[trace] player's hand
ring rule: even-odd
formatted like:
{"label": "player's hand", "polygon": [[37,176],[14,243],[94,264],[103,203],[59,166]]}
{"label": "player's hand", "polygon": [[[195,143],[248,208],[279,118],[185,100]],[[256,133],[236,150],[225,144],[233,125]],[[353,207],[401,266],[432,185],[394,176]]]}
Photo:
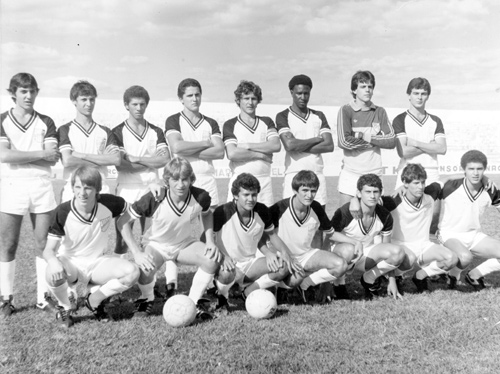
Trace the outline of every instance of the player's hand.
{"label": "player's hand", "polygon": [[351,199],[349,207],[349,210],[353,218],[357,220],[362,218],[362,213],[360,204],[358,198],[355,197]]}
{"label": "player's hand", "polygon": [[230,272],[234,271],[236,267],[235,264],[234,260],[228,256],[224,256],[223,261],[221,265],[221,268],[223,271]]}
{"label": "player's hand", "polygon": [[53,283],[61,280],[63,280],[66,278],[65,270],[62,263],[57,259],[54,259],[48,262],[48,272]]}
{"label": "player's hand", "polygon": [[279,270],[282,266],[282,261],[275,253],[271,252],[269,252],[266,256],[266,261],[268,269],[271,272],[278,272]]}
{"label": "player's hand", "polygon": [[333,299],[334,297],[333,286],[331,282],[325,282],[320,284],[318,293],[317,298],[317,302],[321,304],[330,303]]}
{"label": "player's hand", "polygon": [[213,261],[219,263],[223,260],[223,256],[221,252],[215,244],[215,243],[207,241],[205,248],[205,250],[204,255]]}
{"label": "player's hand", "polygon": [[398,195],[402,198],[406,193],[406,189],[404,185],[402,185],[394,191],[391,195],[392,198],[396,198]]}
{"label": "player's hand", "polygon": [[487,188],[485,189],[493,193],[494,192],[498,189],[497,185],[490,179],[488,177],[484,176],[483,175],[482,181],[483,185]]}
{"label": "player's hand", "polygon": [[392,296],[395,300],[399,299],[402,300],[403,298],[399,291],[397,287],[396,281],[394,277],[389,277],[389,282],[387,288],[387,292],[388,296]]}
{"label": "player's hand", "polygon": [[44,149],[43,155],[43,159],[50,162],[56,162],[60,159],[61,155],[57,147],[50,147],[46,149]]}
{"label": "player's hand", "polygon": [[149,184],[148,188],[155,198],[155,201],[161,201],[165,198],[166,194],[166,188],[163,186],[155,182],[154,182],[150,184]]}
{"label": "player's hand", "polygon": [[154,260],[152,255],[142,252],[138,252],[134,254],[134,260],[139,267],[141,269],[145,272],[149,272],[154,270],[155,268]]}
{"label": "player's hand", "polygon": [[362,243],[358,241],[354,246],[354,255],[350,263],[355,263],[360,259],[363,254],[363,247]]}
{"label": "player's hand", "polygon": [[289,254],[285,252],[283,253],[279,253],[281,254],[281,258],[284,264],[287,268],[290,273],[296,276],[301,277],[305,277],[305,272],[303,268],[300,263],[299,263],[295,257],[289,255]]}

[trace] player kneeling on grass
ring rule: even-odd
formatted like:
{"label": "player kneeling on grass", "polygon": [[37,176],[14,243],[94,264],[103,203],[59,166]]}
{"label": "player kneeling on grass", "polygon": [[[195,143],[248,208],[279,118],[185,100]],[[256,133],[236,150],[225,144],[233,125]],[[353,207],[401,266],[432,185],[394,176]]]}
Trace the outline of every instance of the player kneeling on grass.
{"label": "player kneeling on grass", "polygon": [[[151,314],[154,301],[154,281],[156,272],[167,261],[171,260],[181,264],[197,266],[198,270],[194,276],[189,296],[197,306],[199,319],[212,319],[203,304],[206,300],[200,298],[208,286],[213,281],[214,275],[218,269],[221,258],[219,250],[214,242],[213,227],[213,215],[210,209],[211,199],[207,191],[193,186],[195,176],[189,162],[185,158],[176,157],[169,161],[164,170],[163,179],[167,186],[166,194],[157,199],[151,191],[132,204],[128,211],[119,219],[117,224],[141,271],[138,284],[141,291],[141,297],[136,301],[137,307],[136,316],[147,316]],[[141,248],[134,239],[132,232],[128,223],[142,217],[151,217],[151,225],[144,235]],[[206,244],[192,236],[192,227],[199,219],[200,213],[206,237]]]}
{"label": "player kneeling on grass", "polygon": [[466,274],[465,281],[479,291],[485,288],[484,276],[496,271],[500,271],[500,241],[483,233],[481,229],[481,217],[489,206],[496,206],[500,211],[500,191],[495,188],[488,188],[483,177],[487,164],[487,157],[481,152],[474,149],[465,153],[461,159],[461,166],[464,170],[465,178],[449,181],[444,185],[441,197],[443,201],[440,214],[438,238],[443,245],[453,251],[458,257],[458,266],[450,270],[449,275],[450,281],[456,284],[460,278],[461,272],[468,267],[474,257],[482,258],[487,260]]}
{"label": "player kneeling on grass", "polygon": [[309,300],[305,292],[310,287],[326,282],[330,282],[344,275],[347,269],[347,264],[345,260],[332,252],[318,249],[311,246],[315,233],[318,229],[324,232],[329,236],[334,235],[333,240],[337,239],[331,223],[321,204],[314,200],[320,184],[318,177],[314,172],[307,170],[302,170],[295,175],[291,183],[294,195],[278,202],[271,207],[271,213],[276,232],[290,250],[290,252],[308,275],[304,280],[299,279],[301,293],[305,303]]}
{"label": "player kneeling on grass", "polygon": [[[410,270],[409,261],[405,261],[405,251],[401,246],[390,243],[393,226],[393,219],[389,211],[378,203],[382,189],[382,182],[376,174],[367,174],[360,177],[357,183],[357,196],[360,201],[362,216],[356,220],[351,213],[348,203],[336,210],[332,219],[332,224],[335,231],[345,234],[344,239],[337,239],[332,251],[346,260],[349,266],[348,273],[352,272],[354,268],[364,272],[360,280],[368,299],[378,296],[381,290],[380,277],[385,274],[389,274],[388,294],[396,298],[401,296],[398,290],[393,272],[396,269]],[[337,298],[349,298],[345,285],[345,276],[334,282]],[[381,235],[382,242],[378,244],[373,243],[376,235]]]}
{"label": "player kneeling on grass", "polygon": [[[234,200],[218,207],[214,213],[214,230],[217,235],[217,242],[224,257],[218,276],[216,284],[219,291],[219,299],[218,308],[227,307],[227,301],[230,287],[236,282],[246,287],[241,295],[245,298],[253,291],[259,289],[266,289],[277,285],[291,275],[303,276],[303,269],[291,255],[287,247],[274,231],[274,227],[270,211],[264,204],[257,202],[257,197],[260,191],[260,184],[256,177],[248,173],[241,173],[232,183],[231,192]],[[259,248],[264,256],[257,255]],[[268,240],[271,245],[267,245]]]}
{"label": "player kneeling on grass", "polygon": [[113,220],[125,211],[127,204],[122,198],[108,194],[99,195],[102,185],[102,176],[97,168],[83,166],[74,171],[71,182],[75,198],[61,204],[56,208],[54,220],[50,228],[46,247],[43,254],[44,258],[48,262],[46,277],[49,288],[59,303],[58,321],[64,326],[69,327],[73,324],[72,311],[72,306],[68,296],[68,285],[74,285],[78,281],[102,286],[97,290],[86,297],[86,305],[94,314],[97,319],[104,320],[108,318],[107,314],[104,308],[104,300],[116,294],[123,292],[133,286],[139,278],[139,269],[137,265],[129,261],[113,256],[104,255],[107,246]]}

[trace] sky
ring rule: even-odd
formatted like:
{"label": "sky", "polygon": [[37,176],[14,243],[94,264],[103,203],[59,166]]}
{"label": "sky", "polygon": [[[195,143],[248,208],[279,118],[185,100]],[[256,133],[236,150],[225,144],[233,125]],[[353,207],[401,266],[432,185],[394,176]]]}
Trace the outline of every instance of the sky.
{"label": "sky", "polygon": [[369,0],[237,0],[149,0],[145,1],[113,0],[76,1],[72,0],[0,0],[1,14],[1,67],[0,74],[2,89],[7,88],[11,76],[22,71],[31,72],[37,79],[41,90],[40,95],[48,97],[67,97],[73,82],[85,78],[96,86],[100,98],[120,100],[126,87],[137,84],[145,87],[153,100],[176,100],[177,85],[184,78],[191,77],[199,80],[203,88],[203,100],[207,102],[233,102],[235,89],[241,79],[251,80],[260,85],[263,91],[263,103],[288,105],[291,101],[287,83],[294,74],[305,74],[311,77],[314,85],[310,105],[339,106],[350,101],[350,79],[357,70],[369,70],[377,77],[373,102],[384,107],[407,107],[406,87],[411,78],[422,76],[430,80],[433,89],[427,108],[475,110],[498,110],[500,106],[500,0],[425,0],[419,1]]}

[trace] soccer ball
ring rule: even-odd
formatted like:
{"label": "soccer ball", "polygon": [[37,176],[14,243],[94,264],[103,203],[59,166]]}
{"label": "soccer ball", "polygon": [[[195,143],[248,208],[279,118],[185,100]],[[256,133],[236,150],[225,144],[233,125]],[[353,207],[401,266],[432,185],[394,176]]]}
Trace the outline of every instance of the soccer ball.
{"label": "soccer ball", "polygon": [[250,293],[246,300],[245,305],[246,309],[250,316],[256,319],[267,319],[273,316],[277,309],[277,302],[275,296],[270,291],[263,289],[259,289]]}
{"label": "soccer ball", "polygon": [[188,296],[182,295],[176,295],[169,298],[166,302],[163,308],[163,314],[164,318],[168,325],[175,327],[182,327],[190,325],[195,319],[197,311],[196,306],[192,300]]}

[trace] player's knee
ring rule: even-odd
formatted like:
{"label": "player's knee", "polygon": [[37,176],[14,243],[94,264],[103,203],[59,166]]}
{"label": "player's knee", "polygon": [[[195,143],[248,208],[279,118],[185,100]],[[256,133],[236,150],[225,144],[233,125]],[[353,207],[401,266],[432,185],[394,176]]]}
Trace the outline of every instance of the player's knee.
{"label": "player's knee", "polygon": [[205,257],[201,266],[203,270],[209,273],[214,274],[216,273],[220,266],[220,264]]}
{"label": "player's knee", "polygon": [[329,273],[337,277],[343,275],[347,270],[348,266],[346,260],[342,258],[337,256],[337,257],[331,259],[328,268]]}
{"label": "player's knee", "polygon": [[286,266],[282,266],[278,271],[273,273],[269,273],[269,277],[274,280],[279,281],[283,280],[284,279],[288,276],[290,275],[290,273],[287,268]]}
{"label": "player's knee", "polygon": [[219,270],[216,278],[221,284],[225,284],[226,285],[231,283],[235,280],[236,274],[237,273],[233,270],[234,271],[228,271],[220,269]]}
{"label": "player's knee", "polygon": [[129,262],[124,269],[125,276],[121,278],[121,282],[125,285],[130,287],[137,283],[141,274],[139,268],[136,264]]}
{"label": "player's knee", "polygon": [[444,257],[443,262],[445,266],[445,270],[449,270],[453,268],[457,265],[458,261],[458,257],[454,252],[450,251],[444,255]]}
{"label": "player's knee", "polygon": [[409,270],[413,267],[417,260],[417,258],[415,254],[411,252],[407,253],[406,252],[403,260],[399,268],[399,269],[404,270]]}
{"label": "player's knee", "polygon": [[395,245],[391,245],[389,249],[389,258],[388,260],[393,262],[394,265],[399,265],[404,261],[406,254],[403,248],[399,246]]}
{"label": "player's knee", "polygon": [[351,244],[346,243],[342,243],[335,246],[334,253],[341,257],[342,258],[347,262],[353,261],[352,260],[354,256],[354,246]]}
{"label": "player's knee", "polygon": [[472,254],[469,252],[464,252],[458,255],[458,259],[459,265],[460,265],[464,268],[469,265],[472,262],[473,258]]}

